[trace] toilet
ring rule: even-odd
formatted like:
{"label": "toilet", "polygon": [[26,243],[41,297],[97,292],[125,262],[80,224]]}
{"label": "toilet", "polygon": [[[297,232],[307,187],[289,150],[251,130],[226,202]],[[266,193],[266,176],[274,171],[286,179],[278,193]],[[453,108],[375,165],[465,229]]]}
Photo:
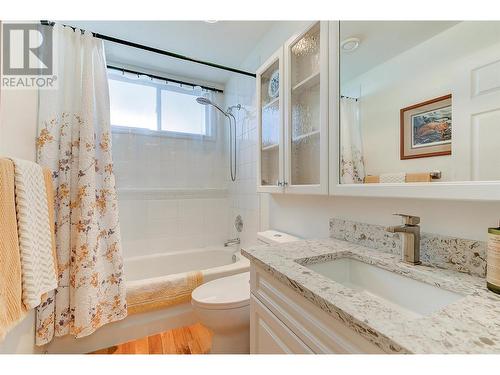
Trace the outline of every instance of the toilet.
{"label": "toilet", "polygon": [[[249,333],[250,309],[250,272],[245,272],[238,274],[221,278],[208,282],[196,288],[192,293],[192,298],[191,302],[196,316],[201,323],[213,332],[212,347],[211,353],[218,354],[239,354],[249,353],[250,345]],[[272,230],[257,233],[258,244],[276,244],[292,242],[300,239],[288,234]]]}

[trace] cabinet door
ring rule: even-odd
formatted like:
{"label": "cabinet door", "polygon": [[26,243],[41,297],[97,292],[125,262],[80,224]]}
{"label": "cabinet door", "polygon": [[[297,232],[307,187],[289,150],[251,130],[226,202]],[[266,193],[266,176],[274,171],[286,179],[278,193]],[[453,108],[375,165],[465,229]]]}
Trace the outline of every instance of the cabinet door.
{"label": "cabinet door", "polygon": [[266,192],[277,193],[283,191],[283,182],[284,178],[283,173],[284,144],[283,123],[283,94],[284,90],[283,83],[283,48],[279,48],[262,66],[257,72],[257,86],[258,132],[258,141],[257,192]]}
{"label": "cabinet door", "polygon": [[305,194],[328,194],[328,22],[316,22],[304,32],[291,38],[285,45],[285,69],[286,73],[285,86],[286,97],[285,134],[285,178],[286,192]]}
{"label": "cabinet door", "polygon": [[255,297],[251,294],[250,315],[250,325],[251,329],[250,336],[250,350],[251,354],[308,354],[313,353],[310,348],[306,345],[291,331],[269,310]]}

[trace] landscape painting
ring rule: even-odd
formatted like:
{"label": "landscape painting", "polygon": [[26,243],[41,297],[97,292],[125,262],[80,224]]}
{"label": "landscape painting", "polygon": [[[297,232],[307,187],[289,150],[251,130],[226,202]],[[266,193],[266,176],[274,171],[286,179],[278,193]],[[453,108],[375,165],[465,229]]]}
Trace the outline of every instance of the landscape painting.
{"label": "landscape painting", "polygon": [[452,143],[452,94],[446,95],[415,104],[400,110],[400,156],[401,160],[417,158],[451,155]]}
{"label": "landscape painting", "polygon": [[451,105],[438,109],[416,114],[411,117],[412,129],[412,147],[425,147],[435,145],[443,144],[451,142],[452,116]]}

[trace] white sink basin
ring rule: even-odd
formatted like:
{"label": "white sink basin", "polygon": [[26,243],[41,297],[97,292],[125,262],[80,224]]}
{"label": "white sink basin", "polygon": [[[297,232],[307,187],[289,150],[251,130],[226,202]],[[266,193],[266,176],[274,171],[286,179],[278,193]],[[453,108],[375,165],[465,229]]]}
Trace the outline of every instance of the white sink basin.
{"label": "white sink basin", "polygon": [[351,289],[368,294],[384,303],[413,315],[420,316],[429,315],[460,299],[465,296],[425,283],[415,280],[351,258],[340,258],[336,260],[304,266],[322,275]]}

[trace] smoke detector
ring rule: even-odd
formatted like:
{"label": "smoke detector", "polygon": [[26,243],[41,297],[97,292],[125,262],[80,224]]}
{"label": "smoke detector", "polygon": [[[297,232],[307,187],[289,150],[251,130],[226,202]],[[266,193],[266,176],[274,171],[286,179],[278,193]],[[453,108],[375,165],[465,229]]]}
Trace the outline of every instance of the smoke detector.
{"label": "smoke detector", "polygon": [[347,52],[351,52],[355,50],[359,47],[361,41],[359,38],[355,37],[351,37],[344,40],[340,43],[342,50],[343,50]]}

